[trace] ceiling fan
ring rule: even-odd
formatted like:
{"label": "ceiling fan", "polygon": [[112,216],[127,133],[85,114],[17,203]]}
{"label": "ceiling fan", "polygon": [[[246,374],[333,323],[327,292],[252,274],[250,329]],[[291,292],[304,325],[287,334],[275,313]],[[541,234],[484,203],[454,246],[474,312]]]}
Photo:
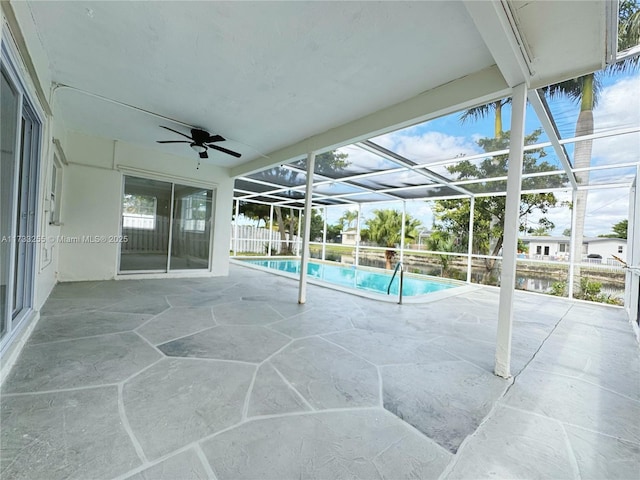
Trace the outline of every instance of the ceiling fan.
{"label": "ceiling fan", "polygon": [[207,150],[210,149],[216,150],[240,159],[241,154],[231,150],[215,145],[215,143],[225,141],[226,139],[219,135],[212,135],[208,132],[204,130],[196,128],[191,129],[191,136],[165,126],[160,125],[160,127],[187,138],[189,140],[175,140],[157,141],[157,143],[186,143],[190,145],[192,149],[198,153],[200,158],[204,159],[208,158]]}

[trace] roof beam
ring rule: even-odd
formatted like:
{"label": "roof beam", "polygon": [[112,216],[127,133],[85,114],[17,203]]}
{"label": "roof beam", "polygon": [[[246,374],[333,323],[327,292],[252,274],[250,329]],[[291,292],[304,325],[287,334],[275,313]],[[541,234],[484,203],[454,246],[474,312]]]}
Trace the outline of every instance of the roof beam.
{"label": "roof beam", "polygon": [[510,89],[497,67],[490,67],[481,71],[458,79],[422,93],[412,98],[311,137],[271,153],[266,156],[231,169],[231,177],[242,176],[296,159],[303,158],[309,151],[320,152],[327,151],[425,121],[489,102],[510,95]]}
{"label": "roof beam", "polygon": [[549,108],[544,98],[540,96],[537,90],[533,89],[528,91],[528,99],[540,121],[542,126],[550,140],[556,154],[574,190],[577,189],[578,185],[570,162],[564,146],[560,144],[558,130],[551,116]]}
{"label": "roof beam", "polygon": [[508,1],[502,0],[487,1],[465,0],[464,4],[484,42],[491,53],[508,85],[512,87],[524,83],[528,85],[532,73],[531,60],[526,42],[521,33],[515,17],[512,12]]}

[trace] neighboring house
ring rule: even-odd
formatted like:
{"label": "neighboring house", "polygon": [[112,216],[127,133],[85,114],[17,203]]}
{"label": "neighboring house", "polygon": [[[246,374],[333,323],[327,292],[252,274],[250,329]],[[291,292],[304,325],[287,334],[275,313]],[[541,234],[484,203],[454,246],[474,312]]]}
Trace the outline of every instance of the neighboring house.
{"label": "neighboring house", "polygon": [[341,234],[342,235],[342,239],[341,243],[344,245],[356,245],[357,234],[357,230],[349,230],[345,231],[342,231]]}
{"label": "neighboring house", "polygon": [[[542,260],[552,260],[565,261],[569,260],[570,246],[570,237],[538,236],[524,236],[519,238],[528,248],[528,258]],[[602,263],[607,263],[614,264],[618,262],[611,255],[615,255],[626,262],[626,240],[618,238],[596,238],[585,237],[583,241],[582,256],[582,260],[588,260],[588,255],[600,255]],[[601,260],[596,257],[594,260]]]}
{"label": "neighboring house", "polygon": [[[570,249],[569,244],[570,240],[569,237],[535,236],[525,236],[520,238],[523,243],[528,247],[528,258],[534,259],[555,260],[559,260],[564,261],[569,259],[569,255]],[[587,254],[587,246],[583,243],[583,254]]]}
{"label": "neighboring house", "polygon": [[433,230],[429,229],[424,229],[419,232],[418,237],[418,248],[422,248],[423,245],[426,245],[429,238],[433,232]]}
{"label": "neighboring house", "polygon": [[613,259],[613,255],[626,262],[627,246],[627,240],[619,238],[592,238],[588,240],[588,255],[601,255],[603,263],[612,263],[612,261],[617,262]]}

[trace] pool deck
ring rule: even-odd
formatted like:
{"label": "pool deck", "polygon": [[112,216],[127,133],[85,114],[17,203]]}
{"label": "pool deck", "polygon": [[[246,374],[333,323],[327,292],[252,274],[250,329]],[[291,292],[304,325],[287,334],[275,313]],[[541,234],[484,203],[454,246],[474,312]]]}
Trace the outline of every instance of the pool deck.
{"label": "pool deck", "polygon": [[293,280],[233,264],[229,277],[68,283],[56,286],[28,343],[1,389],[0,479],[220,479],[444,479],[515,478],[636,479],[640,477],[640,348],[622,309],[516,291],[511,380],[492,375],[498,299],[497,288],[480,288],[424,304],[395,305],[309,284],[306,305],[297,304],[297,284]]}

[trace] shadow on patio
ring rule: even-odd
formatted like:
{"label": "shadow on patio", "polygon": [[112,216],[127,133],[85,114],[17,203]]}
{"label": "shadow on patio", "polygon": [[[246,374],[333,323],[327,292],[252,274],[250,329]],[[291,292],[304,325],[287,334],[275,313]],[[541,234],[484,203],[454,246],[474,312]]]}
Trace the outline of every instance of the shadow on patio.
{"label": "shadow on patio", "polygon": [[307,305],[297,305],[295,281],[232,264],[229,278],[112,281],[58,284],[42,311],[42,317],[2,389],[1,477],[33,479],[102,478],[168,479],[407,478],[638,478],[640,449],[640,367],[638,346],[622,309],[517,292],[512,361],[513,382],[492,375],[498,298],[496,289],[482,289],[426,304],[398,306],[310,285]]}

